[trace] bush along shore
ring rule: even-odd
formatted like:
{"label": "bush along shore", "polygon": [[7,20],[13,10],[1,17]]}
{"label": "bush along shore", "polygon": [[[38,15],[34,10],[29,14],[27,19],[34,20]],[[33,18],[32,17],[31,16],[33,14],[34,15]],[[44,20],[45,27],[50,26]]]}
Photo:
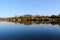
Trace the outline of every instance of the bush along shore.
{"label": "bush along shore", "polygon": [[60,14],[58,15],[45,16],[35,15],[26,15],[20,16],[10,17],[4,18],[0,18],[1,21],[5,21],[16,22],[16,21],[19,22],[30,21],[30,22],[37,21],[43,21],[56,22],[60,22]]}

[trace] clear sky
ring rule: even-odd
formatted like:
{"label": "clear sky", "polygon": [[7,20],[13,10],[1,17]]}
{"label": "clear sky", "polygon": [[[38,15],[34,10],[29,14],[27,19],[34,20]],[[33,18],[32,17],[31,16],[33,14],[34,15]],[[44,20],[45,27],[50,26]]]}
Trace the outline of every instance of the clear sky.
{"label": "clear sky", "polygon": [[0,17],[6,17],[10,16],[19,15],[29,14],[36,15],[34,14],[44,15],[48,15],[59,14],[60,12],[60,0],[0,0]]}

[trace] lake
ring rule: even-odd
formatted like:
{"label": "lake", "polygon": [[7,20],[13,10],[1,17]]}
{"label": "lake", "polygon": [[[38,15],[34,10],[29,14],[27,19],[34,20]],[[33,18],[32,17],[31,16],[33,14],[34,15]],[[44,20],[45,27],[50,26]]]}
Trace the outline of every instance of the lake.
{"label": "lake", "polygon": [[0,40],[41,40],[39,39],[44,40],[59,40],[60,38],[60,26],[59,25],[45,24],[36,24],[26,25],[18,23],[8,22],[0,22]]}

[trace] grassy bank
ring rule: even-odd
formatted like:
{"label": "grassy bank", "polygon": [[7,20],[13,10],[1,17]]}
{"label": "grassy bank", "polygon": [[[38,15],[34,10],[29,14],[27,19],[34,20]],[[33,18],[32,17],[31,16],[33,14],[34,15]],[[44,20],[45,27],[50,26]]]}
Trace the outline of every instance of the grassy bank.
{"label": "grassy bank", "polygon": [[6,18],[0,18],[0,20],[5,21],[19,21],[17,22],[24,21],[54,21],[58,22],[59,21],[60,23],[60,14],[58,15],[46,16],[34,15],[26,15],[20,16],[16,17],[18,16]]}

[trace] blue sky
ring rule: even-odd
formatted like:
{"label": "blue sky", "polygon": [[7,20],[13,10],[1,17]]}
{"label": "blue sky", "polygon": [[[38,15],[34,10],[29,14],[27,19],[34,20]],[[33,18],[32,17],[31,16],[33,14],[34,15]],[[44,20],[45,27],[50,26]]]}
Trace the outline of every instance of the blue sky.
{"label": "blue sky", "polygon": [[60,12],[60,0],[0,0],[0,17],[8,17],[18,15],[30,14],[34,15],[38,14],[39,15],[48,15],[59,14]]}

